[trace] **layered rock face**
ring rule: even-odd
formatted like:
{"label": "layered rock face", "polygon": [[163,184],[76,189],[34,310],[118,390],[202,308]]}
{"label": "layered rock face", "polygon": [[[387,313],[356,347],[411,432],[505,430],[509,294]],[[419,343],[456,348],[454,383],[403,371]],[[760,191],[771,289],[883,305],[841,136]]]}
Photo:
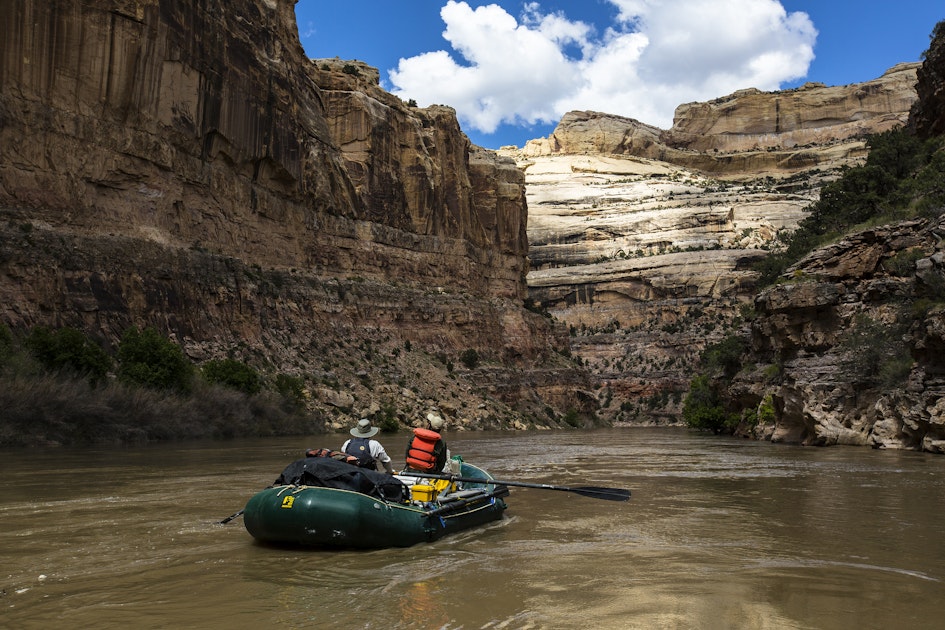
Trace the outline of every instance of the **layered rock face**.
{"label": "layered rock face", "polygon": [[801,171],[845,159],[862,158],[862,137],[904,124],[916,99],[915,86],[918,63],[897,65],[873,81],[844,86],[831,87],[811,83],[792,90],[771,92],[747,89],[713,101],[680,105],[676,110],[672,129],[661,130],[632,119],[598,112],[572,112],[565,114],[549,138],[528,141],[521,153],[527,157],[582,154],[626,155],[657,160],[720,177],[757,176]]}
{"label": "layered rock face", "polygon": [[[332,69],[324,71],[305,58],[296,37],[293,2],[252,2],[230,7],[213,2],[68,2],[53,4],[17,1],[6,27],[2,77],[4,84],[3,205],[30,205],[56,225],[68,209],[71,223],[86,230],[141,235],[181,247],[205,246],[218,252],[281,268],[323,266],[343,271],[361,267],[356,260],[342,260],[354,248],[338,246],[365,222],[443,242],[441,270],[426,272],[448,278],[454,270],[476,293],[516,295],[527,249],[521,179],[511,162],[481,158],[470,168],[470,147],[450,109],[413,110],[364,79]],[[419,278],[423,270],[403,275],[397,267],[398,242],[388,256],[391,277]],[[450,251],[452,239],[473,245],[470,251]]]}
{"label": "layered rock face", "polygon": [[[414,109],[376,86],[377,71],[358,63],[307,60],[298,41],[293,0],[127,0],[63,1],[11,0],[0,28],[0,208],[5,217],[0,273],[0,321],[18,330],[41,324],[80,326],[112,344],[126,327],[152,325],[174,337],[195,360],[235,353],[329,383],[313,406],[348,409],[378,405],[381,396],[402,409],[441,401],[474,425],[495,426],[523,396],[541,406],[585,409],[574,389],[548,385],[549,399],[508,386],[493,402],[468,384],[452,384],[444,369],[429,367],[414,352],[412,368],[398,350],[408,341],[443,366],[462,349],[476,349],[499,370],[533,364],[546,371],[562,370],[564,381],[581,381],[554,350],[567,343],[544,318],[523,309],[527,249],[524,180],[513,161],[470,145],[449,108]],[[380,350],[399,358],[382,376],[370,359]],[[424,381],[407,397],[407,384],[381,390],[376,384],[408,380]],[[334,404],[343,388],[355,401]],[[442,380],[411,371],[441,373]]]}
{"label": "layered rock face", "polygon": [[528,276],[530,298],[570,327],[572,350],[596,375],[602,417],[620,423],[680,422],[680,406],[704,345],[720,339],[752,309],[756,274],[751,265],[778,244],[778,235],[797,226],[825,182],[835,177],[843,166],[856,164],[865,157],[864,134],[884,131],[907,120],[915,95],[916,64],[902,64],[871,82],[839,87],[808,85],[791,91],[767,93],[749,89],[708,103],[680,105],[672,130],[662,131],[627,118],[592,112],[572,112],[564,116],[552,135],[502,152],[517,159],[526,172],[531,270]]}
{"label": "layered rock face", "polygon": [[772,93],[752,89],[739,91],[730,96],[703,103],[693,103],[679,106],[675,111],[673,127],[663,135],[663,141],[674,148],[724,153],[774,149],[788,149],[809,145],[825,145],[884,131],[905,123],[911,106],[916,101],[915,86],[918,64],[898,64],[875,80],[854,85],[829,87],[822,84],[810,83],[795,89]]}
{"label": "layered rock face", "polygon": [[[751,351],[745,359],[755,368],[740,373],[727,392],[730,408],[743,412],[742,433],[763,439],[814,444],[850,444],[945,453],[945,299],[945,222],[941,216],[862,231],[814,252],[787,271],[780,284],[763,291],[755,301],[756,318],[750,323]],[[942,79],[945,75],[945,21],[935,28],[932,44],[918,73],[917,95],[908,125],[922,137],[941,136],[945,130],[945,101],[942,97]]]}
{"label": "layered rock face", "polygon": [[[759,422],[742,426],[741,431],[760,439],[820,445],[842,444],[911,449],[945,453],[945,310],[939,305],[945,280],[945,249],[942,244],[945,223],[938,219],[930,221],[914,221],[857,233],[836,244],[814,252],[789,271],[790,280],[764,291],[755,301],[757,317],[751,324],[752,352],[748,358],[755,368],[739,374],[729,392],[734,408],[752,410],[768,405],[770,414],[750,414]],[[901,371],[901,384],[877,388]]]}
{"label": "layered rock face", "polygon": [[925,60],[918,72],[917,90],[919,98],[912,109],[910,121],[919,136],[925,138],[934,136],[945,135],[945,19],[936,25],[932,35],[932,42],[925,54]]}

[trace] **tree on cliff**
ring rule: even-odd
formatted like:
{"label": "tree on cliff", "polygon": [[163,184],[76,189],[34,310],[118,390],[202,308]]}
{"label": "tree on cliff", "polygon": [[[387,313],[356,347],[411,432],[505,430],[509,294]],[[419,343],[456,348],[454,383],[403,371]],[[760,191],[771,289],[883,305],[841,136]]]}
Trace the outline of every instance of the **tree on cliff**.
{"label": "tree on cliff", "polygon": [[771,285],[790,266],[818,247],[843,236],[857,227],[939,214],[945,204],[945,156],[942,137],[922,140],[903,127],[870,137],[867,141],[869,152],[865,165],[846,169],[839,179],[824,186],[819,200],[808,207],[809,215],[799,223],[797,230],[787,238],[785,250],[771,254],[754,266],[760,274],[759,286]]}
{"label": "tree on cliff", "polygon": [[911,110],[909,123],[919,137],[926,138],[945,133],[945,19],[936,24],[931,35],[931,45],[922,55],[923,63],[918,71],[916,89],[918,97]]}
{"label": "tree on cliff", "polygon": [[771,285],[791,265],[816,248],[866,223],[875,224],[925,216],[937,216],[945,207],[945,154],[943,150],[945,127],[945,20],[936,23],[931,34],[931,45],[922,55],[923,62],[917,72],[916,90],[918,97],[912,108],[908,126],[872,136],[867,139],[868,157],[863,166],[846,169],[840,179],[828,184],[822,189],[820,199],[809,207],[810,214],[786,240],[786,248],[761,260],[755,267],[760,273],[759,286]]}

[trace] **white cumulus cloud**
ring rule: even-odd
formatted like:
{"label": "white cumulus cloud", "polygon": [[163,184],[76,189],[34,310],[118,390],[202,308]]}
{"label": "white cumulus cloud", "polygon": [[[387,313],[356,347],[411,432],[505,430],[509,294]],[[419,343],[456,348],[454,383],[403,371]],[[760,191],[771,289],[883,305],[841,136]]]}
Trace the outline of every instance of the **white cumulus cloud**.
{"label": "white cumulus cloud", "polygon": [[473,9],[466,1],[451,0],[440,10],[451,51],[440,50],[401,60],[390,76],[394,94],[426,104],[445,103],[455,107],[463,124],[489,134],[501,124],[553,123],[570,110],[594,110],[631,117],[664,128],[671,126],[674,109],[678,104],[712,99],[743,88],[778,89],[782,83],[805,76],[812,57],[817,32],[806,13],[787,13],[778,0],[608,0],[615,10],[613,24],[595,26],[569,19],[564,13],[543,13],[540,2],[528,2],[518,19],[495,3]]}

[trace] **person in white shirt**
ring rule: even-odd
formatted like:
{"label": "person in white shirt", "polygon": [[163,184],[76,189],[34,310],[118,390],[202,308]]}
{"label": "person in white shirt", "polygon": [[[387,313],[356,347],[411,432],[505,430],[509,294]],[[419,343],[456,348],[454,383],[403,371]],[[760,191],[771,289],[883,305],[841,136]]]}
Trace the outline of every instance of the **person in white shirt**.
{"label": "person in white shirt", "polygon": [[378,433],[379,429],[373,425],[369,419],[365,418],[360,420],[356,426],[350,430],[352,438],[344,442],[341,450],[347,454],[352,455],[358,458],[358,466],[371,469],[377,470],[377,464],[381,464],[388,474],[394,474],[392,462],[385,449],[378,441],[371,438]]}

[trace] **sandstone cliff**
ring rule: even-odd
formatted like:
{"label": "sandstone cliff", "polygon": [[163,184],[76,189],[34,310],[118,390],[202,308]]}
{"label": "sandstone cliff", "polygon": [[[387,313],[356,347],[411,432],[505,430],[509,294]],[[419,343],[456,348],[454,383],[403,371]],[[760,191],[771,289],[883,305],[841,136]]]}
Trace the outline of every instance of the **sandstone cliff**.
{"label": "sandstone cliff", "polygon": [[571,112],[564,115],[550,137],[528,141],[521,153],[527,157],[582,154],[626,155],[657,160],[720,177],[756,176],[799,171],[832,164],[841,158],[855,159],[863,156],[862,137],[904,124],[916,99],[915,86],[918,64],[898,64],[875,80],[853,85],[831,87],[810,83],[792,90],[768,93],[749,88],[709,102],[684,104],[676,108],[672,129],[661,130],[632,119],[598,112]]}
{"label": "sandstone cliff", "polygon": [[570,328],[572,352],[588,365],[597,380],[601,417],[620,423],[676,423],[701,349],[720,338],[752,309],[756,275],[751,265],[779,243],[779,235],[795,228],[824,183],[836,177],[842,167],[857,164],[866,156],[864,134],[884,131],[907,120],[916,96],[916,64],[900,64],[872,82],[834,87],[812,84],[781,92],[744,91],[706,103],[680,105],[671,130],[660,130],[631,119],[594,112],[568,112],[549,137],[528,142],[523,149],[507,148],[502,152],[516,159],[526,172],[531,270],[528,276],[529,296]]}
{"label": "sandstone cliff", "polygon": [[[939,201],[927,212],[938,216],[863,230],[810,254],[785,273],[780,284],[763,291],[755,300],[755,316],[750,325],[751,350],[743,360],[754,368],[742,371],[727,390],[729,406],[743,414],[742,433],[762,439],[817,444],[850,444],[945,453],[945,296],[945,207],[941,207],[941,185],[933,182],[930,189]],[[942,78],[945,74],[945,25],[944,21],[935,27],[932,44],[918,73],[917,96],[909,124],[923,139],[945,134],[945,103]],[[929,171],[941,182],[942,148],[929,164]]]}
{"label": "sandstone cliff", "polygon": [[[745,359],[754,367],[739,374],[729,391],[732,407],[753,412],[740,431],[761,439],[819,445],[844,444],[945,452],[945,310],[941,306],[945,259],[945,221],[937,219],[929,221],[918,220],[856,233],[834,245],[816,251],[794,267],[785,282],[763,292],[755,301],[756,317],[751,324],[752,351]],[[908,374],[901,384],[890,384],[889,370],[901,370]],[[753,413],[764,404],[770,407],[769,415]]]}
{"label": "sandstone cliff", "polygon": [[[307,378],[313,408],[338,426],[350,421],[349,416],[392,404],[406,424],[421,418],[425,406],[436,405],[458,425],[501,426],[559,422],[555,414],[517,415],[510,407],[592,411],[581,392],[584,377],[557,353],[567,344],[545,318],[523,309],[527,250],[524,178],[513,161],[470,145],[449,107],[413,108],[377,87],[376,71],[356,62],[306,59],[299,43],[292,0],[62,0],[10,0],[0,26],[0,203],[3,237],[0,255],[0,321],[19,331],[39,324],[79,326],[112,344],[128,325],[155,326],[178,340],[194,360],[231,355]],[[471,374],[448,374],[457,352],[477,349],[501,390],[493,394]],[[522,373],[522,366],[535,367],[534,378]]]}
{"label": "sandstone cliff", "polygon": [[918,64],[898,64],[875,80],[853,85],[827,87],[823,84],[809,83],[795,89],[769,93],[748,89],[705,103],[692,103],[679,106],[676,110],[672,128],[663,135],[663,141],[674,148],[723,153],[759,150],[783,150],[810,145],[820,146],[860,138],[866,134],[882,132],[905,123],[911,106],[916,100],[915,87]]}

